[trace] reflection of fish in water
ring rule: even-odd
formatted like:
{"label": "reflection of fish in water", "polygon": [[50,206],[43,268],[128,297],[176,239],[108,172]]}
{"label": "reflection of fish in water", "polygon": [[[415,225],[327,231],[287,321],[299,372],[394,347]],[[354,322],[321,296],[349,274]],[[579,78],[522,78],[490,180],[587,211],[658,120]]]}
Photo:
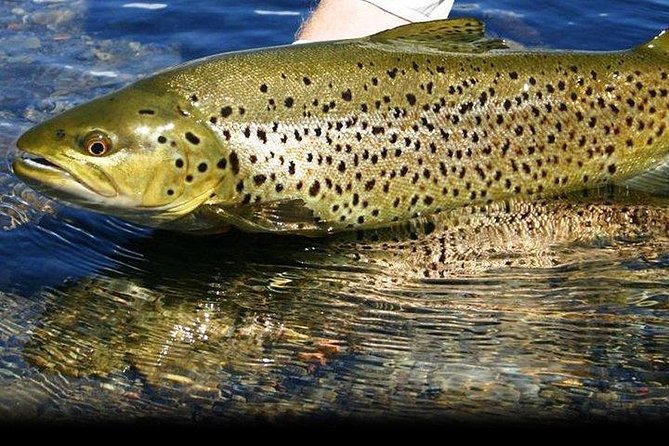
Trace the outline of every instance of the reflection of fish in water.
{"label": "reflection of fish in water", "polygon": [[17,145],[29,155],[14,160],[14,172],[37,189],[66,201],[142,223],[186,230],[218,230],[231,224],[245,230],[315,234],[352,229],[381,227],[453,208],[517,197],[548,196],[611,182],[666,193],[667,117],[669,82],[669,35],[664,34],[629,52],[594,53],[503,51],[503,42],[484,38],[482,24],[472,18],[408,25],[360,39],[267,49],[215,56],[173,68],[71,110],[33,128],[21,137]]}
{"label": "reflection of fish in water", "polygon": [[[430,374],[459,378],[453,367],[485,364],[491,375],[475,378],[465,369],[473,384],[497,385],[500,348],[507,349],[504,366],[520,376],[535,377],[550,372],[573,383],[575,362],[583,357],[581,341],[565,346],[562,335],[570,323],[600,327],[603,313],[592,311],[587,302],[627,305],[629,300],[638,297],[639,288],[593,284],[577,299],[563,288],[564,298],[537,300],[535,293],[520,305],[517,288],[554,292],[557,282],[561,288],[588,274],[579,269],[560,268],[581,257],[615,266],[620,259],[666,254],[669,225],[669,207],[663,202],[639,204],[635,197],[616,196],[614,205],[598,197],[562,202],[495,204],[484,212],[473,207],[408,228],[343,234],[324,240],[300,239],[296,241],[319,249],[286,249],[270,246],[255,255],[243,249],[223,250],[210,258],[196,253],[194,262],[179,262],[172,272],[148,253],[137,264],[150,269],[132,277],[85,279],[44,294],[47,306],[23,353],[36,366],[70,375],[113,377],[130,368],[149,389],[171,389],[188,394],[205,407],[213,399],[229,399],[244,392],[261,395],[251,401],[254,407],[271,412],[277,407],[302,413],[323,411],[322,401],[332,403],[344,393],[332,392],[310,399],[303,392],[354,387],[370,402],[368,390],[399,392],[410,403],[413,396],[407,375],[423,384],[426,368],[414,366],[428,356]],[[530,326],[542,332],[539,355],[545,355],[547,345],[557,345],[561,354],[551,355],[550,365],[514,351],[534,351]],[[607,274],[619,282],[637,283],[644,272],[616,267]],[[444,383],[445,394],[461,396],[430,401],[448,407],[461,400],[464,383],[457,381],[450,387]],[[481,344],[463,350],[463,337],[468,332],[495,338],[488,350]],[[172,246],[161,246],[157,259],[183,251],[183,245],[171,234]],[[212,243],[228,244],[224,235],[216,240],[184,237],[210,251]],[[313,370],[342,358],[346,358],[325,373],[314,374],[314,386],[307,385]],[[557,268],[525,275],[507,266]],[[606,324],[625,323],[628,313],[613,311]],[[416,283],[426,275],[463,280]],[[302,390],[291,394],[290,379],[298,380]],[[591,357],[582,360],[588,364],[584,381],[594,370]],[[243,400],[238,409],[248,414],[249,404]],[[506,270],[488,274],[486,270],[506,266]],[[346,378],[366,376],[371,379],[341,379],[342,373]],[[630,354],[638,361],[638,345]],[[144,387],[133,384],[131,391],[140,391]],[[608,272],[597,269],[600,279]],[[493,324],[493,335],[484,330]],[[500,396],[484,392],[488,399]],[[356,357],[366,362],[360,367]]]}
{"label": "reflection of fish in water", "polygon": [[[663,246],[669,239],[669,201],[640,194],[628,194],[623,191],[608,192],[596,190],[580,198],[572,197],[568,200],[544,201],[513,201],[482,206],[469,206],[418,221],[403,228],[358,232],[357,241],[343,245],[358,262],[376,266],[386,274],[400,281],[428,278],[446,278],[461,275],[480,274],[493,269],[512,267],[544,268],[581,260],[592,260],[599,254],[621,258],[632,255],[625,246],[650,237],[652,247]],[[586,257],[570,257],[574,245],[595,247],[605,245],[610,247],[617,245],[618,253],[589,250]]]}
{"label": "reflection of fish in water", "polygon": [[[190,386],[197,380],[200,386],[205,385],[203,372],[214,371],[232,361],[251,361],[261,355],[264,343],[285,340],[305,342],[305,336],[268,317],[264,320],[259,316],[245,316],[243,310],[230,302],[207,300],[204,295],[192,300],[192,295],[172,297],[170,291],[150,290],[124,278],[84,279],[64,289],[64,294],[58,291],[45,293],[56,300],[48,310],[49,316],[34,333],[24,354],[37,366],[75,376],[105,375],[122,370],[128,362],[138,369],[147,380],[153,383],[168,382]],[[213,389],[218,383],[207,382]]]}

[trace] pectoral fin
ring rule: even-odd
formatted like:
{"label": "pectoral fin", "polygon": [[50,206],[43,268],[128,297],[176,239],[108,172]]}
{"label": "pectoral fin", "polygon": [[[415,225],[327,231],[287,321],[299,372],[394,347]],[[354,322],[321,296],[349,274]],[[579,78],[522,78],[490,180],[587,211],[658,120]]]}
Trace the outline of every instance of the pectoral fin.
{"label": "pectoral fin", "polygon": [[316,236],[328,233],[327,225],[316,218],[312,210],[308,208],[303,200],[283,200],[252,204],[217,208],[215,212],[226,221],[242,230],[252,232],[267,232]]}

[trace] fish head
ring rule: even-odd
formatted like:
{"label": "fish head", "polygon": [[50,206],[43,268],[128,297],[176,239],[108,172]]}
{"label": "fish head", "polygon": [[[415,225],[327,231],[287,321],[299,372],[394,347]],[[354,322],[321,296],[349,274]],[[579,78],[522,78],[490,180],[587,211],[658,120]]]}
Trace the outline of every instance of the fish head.
{"label": "fish head", "polygon": [[152,226],[160,226],[162,222],[174,220],[191,212],[208,199],[221,179],[213,174],[217,168],[201,154],[205,149],[217,143],[209,128],[194,117],[185,104],[135,88],[127,88],[71,109],[28,130],[18,139],[19,154],[12,163],[16,175],[35,189],[48,196],[68,203]]}

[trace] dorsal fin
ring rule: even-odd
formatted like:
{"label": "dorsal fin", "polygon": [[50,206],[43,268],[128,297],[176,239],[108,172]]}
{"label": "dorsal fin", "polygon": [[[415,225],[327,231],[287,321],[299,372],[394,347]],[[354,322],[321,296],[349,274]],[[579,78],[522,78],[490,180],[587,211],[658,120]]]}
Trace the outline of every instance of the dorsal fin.
{"label": "dorsal fin", "polygon": [[665,30],[655,37],[648,42],[643,44],[640,48],[646,48],[651,50],[660,51],[669,54],[669,29],[665,29]]}
{"label": "dorsal fin", "polygon": [[367,38],[374,43],[408,45],[431,48],[447,52],[468,53],[483,53],[491,50],[508,48],[503,40],[486,38],[484,34],[485,28],[483,22],[473,18],[460,18],[454,19],[412,23],[378,33]]}

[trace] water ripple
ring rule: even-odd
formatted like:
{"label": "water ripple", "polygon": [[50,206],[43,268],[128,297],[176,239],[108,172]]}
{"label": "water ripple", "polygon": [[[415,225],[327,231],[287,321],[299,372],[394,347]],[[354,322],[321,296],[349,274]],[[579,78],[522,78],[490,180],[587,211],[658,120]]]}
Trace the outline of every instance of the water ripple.
{"label": "water ripple", "polygon": [[[668,415],[669,381],[669,208],[666,201],[648,197],[622,207],[603,202],[515,204],[506,215],[493,207],[485,214],[466,209],[456,225],[437,222],[429,232],[421,226],[390,231],[344,235],[323,240],[235,233],[205,238],[144,229],[116,219],[63,207],[36,194],[11,175],[9,165],[16,138],[29,124],[178,58],[172,50],[109,36],[111,25],[94,29],[124,2],[91,2],[89,13],[97,16],[85,22],[93,31],[81,29],[82,1],[47,3],[23,1],[0,5],[1,75],[17,84],[5,95],[0,118],[0,307],[0,414],[7,419],[101,421],[158,417],[174,420],[237,421],[243,417],[271,421],[286,416],[323,420],[339,417],[425,421],[429,419],[558,422],[592,420],[631,422],[661,421]],[[489,17],[493,30],[503,30],[524,43],[575,46],[594,43],[577,34],[594,27],[622,26],[613,2],[592,7],[585,24],[579,5],[550,2],[533,12],[510,1],[499,12],[483,1],[466,12]],[[655,0],[634,4],[631,22],[621,32],[589,34],[611,36],[595,43],[616,48],[661,25],[667,13]],[[513,216],[528,207],[552,225],[529,225]],[[249,5],[230,7],[220,17],[259,17]],[[228,21],[224,31],[233,46],[240,25]],[[172,1],[169,7],[146,15],[165,17],[181,5]],[[271,5],[278,11],[293,11],[295,5],[280,1]],[[572,32],[564,34],[564,23],[573,18]],[[273,31],[273,42],[292,38]],[[636,19],[640,12],[655,11],[647,20]],[[545,24],[546,10],[556,19]],[[640,217],[630,224],[629,211]],[[115,78],[94,75],[114,72]]]}

